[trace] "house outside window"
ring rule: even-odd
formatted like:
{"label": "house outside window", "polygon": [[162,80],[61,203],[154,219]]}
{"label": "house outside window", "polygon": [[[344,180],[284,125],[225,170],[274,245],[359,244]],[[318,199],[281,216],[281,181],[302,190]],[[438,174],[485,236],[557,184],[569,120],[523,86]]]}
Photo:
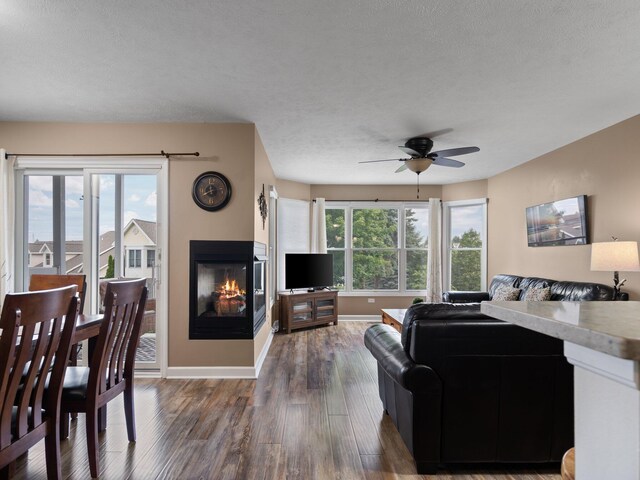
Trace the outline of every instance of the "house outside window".
{"label": "house outside window", "polygon": [[133,250],[129,250],[128,253],[129,257],[128,266],[131,268],[137,268],[141,267],[141,263],[142,251],[139,249],[135,249]]}
{"label": "house outside window", "polygon": [[327,247],[334,259],[334,286],[342,291],[356,294],[360,292],[409,292],[413,293],[426,291],[429,208],[427,203],[413,202],[327,202],[326,213]]}
{"label": "house outside window", "polygon": [[443,282],[445,290],[464,291],[486,291],[486,228],[487,222],[486,199],[450,202],[444,203],[444,240],[443,244],[444,248]]}
{"label": "house outside window", "polygon": [[148,268],[151,268],[155,266],[155,250],[147,250],[146,253],[146,264]]}
{"label": "house outside window", "polygon": [[48,267],[52,266],[53,262],[52,261],[52,254],[50,253],[45,253],[44,255],[44,259],[43,266]]}

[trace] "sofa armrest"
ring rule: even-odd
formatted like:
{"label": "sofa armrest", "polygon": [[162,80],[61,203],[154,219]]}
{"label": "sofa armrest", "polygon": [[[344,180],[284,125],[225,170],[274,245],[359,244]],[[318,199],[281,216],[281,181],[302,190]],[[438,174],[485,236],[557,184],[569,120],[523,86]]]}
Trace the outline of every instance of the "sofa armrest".
{"label": "sofa armrest", "polygon": [[490,296],[488,292],[472,291],[445,291],[442,296],[444,302],[455,303],[476,303],[490,300]]}
{"label": "sofa armrest", "polygon": [[425,393],[435,391],[440,392],[441,386],[440,377],[429,367],[422,364],[417,364],[407,355],[401,343],[400,334],[391,326],[384,324],[377,324],[368,328],[365,334],[364,341],[365,345],[376,359],[380,367],[397,383],[404,388],[414,393]]}

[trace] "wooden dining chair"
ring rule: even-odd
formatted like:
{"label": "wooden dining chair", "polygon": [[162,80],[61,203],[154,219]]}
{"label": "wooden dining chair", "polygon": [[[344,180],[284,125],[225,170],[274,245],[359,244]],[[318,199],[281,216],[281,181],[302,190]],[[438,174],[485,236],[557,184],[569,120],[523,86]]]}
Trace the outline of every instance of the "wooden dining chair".
{"label": "wooden dining chair", "polygon": [[84,313],[84,305],[86,290],[86,276],[83,274],[69,274],[65,275],[51,274],[33,274],[30,276],[29,291],[34,291],[52,289],[70,285],[76,285],[77,289],[77,293],[80,299],[80,305],[79,312],[80,314]]}
{"label": "wooden dining chair", "polygon": [[9,478],[14,461],[41,440],[45,439],[45,451],[47,479],[61,479],[59,427],[61,392],[76,321],[78,306],[75,285],[58,289],[27,293],[7,294],[4,299],[0,322],[1,333],[0,340],[0,479]]}
{"label": "wooden dining chair", "polygon": [[89,367],[69,367],[65,377],[62,395],[62,412],[67,413],[77,412],[86,414],[86,431],[90,470],[92,477],[97,477],[99,472],[98,457],[98,410],[119,394],[124,392],[124,402],[128,439],[133,443],[136,439],[134,409],[133,380],[135,357],[147,295],[146,279],[125,281],[115,281],[108,284],[106,292],[104,317],[92,356],[89,360]]}
{"label": "wooden dining chair", "polygon": [[[76,285],[79,298],[79,313],[83,315],[84,311],[85,295],[87,290],[86,277],[84,274],[68,274],[64,275],[52,274],[33,274],[30,276],[29,291],[34,291],[58,288],[70,285]],[[70,365],[74,366],[77,365],[79,346],[74,344],[71,349],[70,360]]]}

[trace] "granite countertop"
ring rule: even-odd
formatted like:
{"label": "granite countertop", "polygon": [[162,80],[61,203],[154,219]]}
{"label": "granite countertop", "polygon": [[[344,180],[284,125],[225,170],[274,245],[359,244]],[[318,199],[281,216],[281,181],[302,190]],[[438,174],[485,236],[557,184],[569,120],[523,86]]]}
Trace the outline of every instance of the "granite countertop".
{"label": "granite countertop", "polygon": [[640,302],[632,301],[554,302],[493,301],[482,303],[481,308],[482,313],[514,324],[604,353],[625,359],[640,360]]}

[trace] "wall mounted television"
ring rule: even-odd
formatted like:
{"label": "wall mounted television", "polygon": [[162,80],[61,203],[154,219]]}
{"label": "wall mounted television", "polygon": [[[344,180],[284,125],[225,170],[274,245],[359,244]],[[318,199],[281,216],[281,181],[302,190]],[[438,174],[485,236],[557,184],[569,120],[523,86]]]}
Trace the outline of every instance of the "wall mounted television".
{"label": "wall mounted television", "polygon": [[333,254],[304,253],[285,253],[285,288],[289,290],[300,289],[305,289],[312,291],[333,286]]}
{"label": "wall mounted television", "polygon": [[587,207],[587,195],[578,196],[542,204],[526,208],[527,240],[530,247],[547,246],[582,245],[589,243]]}

